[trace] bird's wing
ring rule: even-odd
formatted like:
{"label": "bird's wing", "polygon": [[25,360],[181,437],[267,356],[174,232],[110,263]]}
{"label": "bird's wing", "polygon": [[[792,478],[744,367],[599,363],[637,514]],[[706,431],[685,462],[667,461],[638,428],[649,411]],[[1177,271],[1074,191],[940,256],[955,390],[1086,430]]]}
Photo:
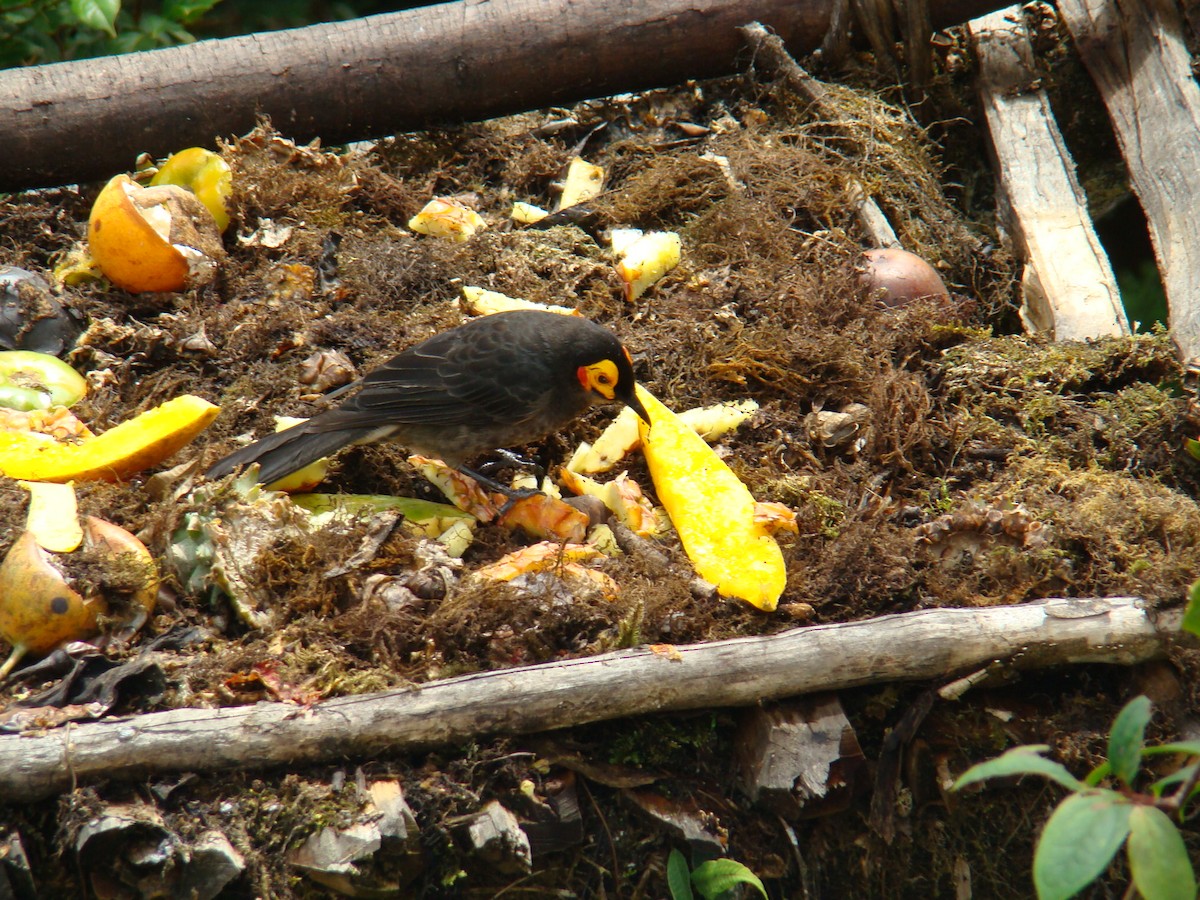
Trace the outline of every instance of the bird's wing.
{"label": "bird's wing", "polygon": [[525,349],[498,335],[493,339],[467,341],[435,338],[401,353],[364,377],[361,390],[319,421],[313,421],[314,428],[373,427],[388,425],[484,425],[519,422],[538,413],[539,401],[548,387],[548,373],[541,373]]}

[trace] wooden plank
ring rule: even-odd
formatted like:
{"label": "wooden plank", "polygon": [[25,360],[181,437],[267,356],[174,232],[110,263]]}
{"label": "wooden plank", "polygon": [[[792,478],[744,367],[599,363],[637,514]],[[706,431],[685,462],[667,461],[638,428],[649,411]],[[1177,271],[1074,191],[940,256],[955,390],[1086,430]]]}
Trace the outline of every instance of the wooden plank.
{"label": "wooden plank", "polygon": [[1161,0],[1062,0],[1057,6],[1083,60],[1104,99],[1129,172],[1132,187],[1145,212],[1169,306],[1169,321],[1174,341],[1189,369],[1200,362],[1200,91],[1193,76],[1177,5]]}
{"label": "wooden plank", "polygon": [[979,90],[989,129],[996,165],[1002,217],[1011,233],[1016,256],[1024,263],[1021,317],[1029,331],[1047,333],[1059,340],[1078,340],[1130,333],[1112,268],[1088,214],[1086,197],[1076,177],[1074,162],[1058,128],[1046,94],[1038,85],[1032,50],[1019,5],[972,20],[967,26],[979,60]]}

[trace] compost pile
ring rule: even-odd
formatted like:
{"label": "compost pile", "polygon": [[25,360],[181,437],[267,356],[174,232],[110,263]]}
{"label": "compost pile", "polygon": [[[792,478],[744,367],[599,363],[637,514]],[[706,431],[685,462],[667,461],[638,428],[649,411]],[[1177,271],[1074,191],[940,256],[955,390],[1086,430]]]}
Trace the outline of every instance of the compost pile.
{"label": "compost pile", "polygon": [[[109,714],[283,700],[298,703],[645,644],[689,643],[940,606],[989,605],[1057,596],[1137,595],[1153,603],[1176,602],[1200,568],[1197,464],[1179,451],[1189,433],[1175,352],[1161,332],[1064,346],[1019,335],[1013,263],[986,221],[972,221],[946,195],[939,153],[909,115],[872,94],[831,87],[839,120],[816,119],[788,90],[741,78],[391,139],[351,150],[296,146],[266,124],[221,148],[233,174],[233,220],[214,282],[174,294],[131,294],[94,281],[63,288],[60,301],[79,315],[84,333],[64,355],[92,386],[73,412],[97,433],[184,393],[219,405],[216,421],[162,466],[119,483],[78,482],[80,512],[117,523],[144,539],[164,578],[156,613],[137,636],[110,644],[102,658],[137,670],[108,684]],[[1029,882],[998,846],[1027,845],[1044,800],[1034,791],[948,803],[934,776],[1020,740],[1059,735],[1065,760],[1094,760],[1123,677],[1101,668],[1044,676],[1002,700],[1019,714],[1007,724],[975,705],[933,715],[911,776],[900,835],[883,844],[854,812],[787,825],[738,796],[731,779],[735,714],[724,711],[575,728],[548,738],[513,738],[286,774],[253,772],[81,789],[55,803],[0,810],[18,830],[43,890],[78,873],[103,896],[152,896],[172,868],[130,850],[151,837],[190,847],[202,835],[222,834],[244,861],[226,896],[303,896],[315,889],[297,852],[321,829],[352,829],[381,781],[400,782],[410,818],[403,854],[316,880],[384,884],[415,896],[541,896],[552,886],[576,896],[665,896],[664,863],[671,845],[720,846],[786,895],[946,896],[962,857],[993,896],[1024,896]],[[799,533],[781,536],[788,584],[773,614],[721,597],[698,579],[673,533],[636,539],[591,565],[610,577],[616,592],[586,590],[548,571],[498,583],[470,576],[535,539],[499,525],[480,525],[458,563],[392,513],[337,521],[314,531],[283,497],[229,482],[205,486],[199,472],[282,415],[308,416],[330,406],[319,374],[334,367],[359,376],[403,348],[462,322],[464,285],[573,309],[615,331],[633,354],[637,378],[674,410],[748,398],[759,410],[716,448],[756,497],[794,510]],[[0,203],[0,263],[49,274],[83,236],[98,185],[12,196]],[[864,191],[883,207],[903,246],[935,264],[951,295],[886,306],[860,276],[864,246],[855,199]],[[320,491],[445,500],[393,444],[342,451]],[[614,227],[679,233],[682,261],[638,299],[626,301],[607,240]],[[532,869],[471,850],[462,828],[494,799],[522,820],[533,843]],[[508,216],[514,201],[554,207],[554,188],[574,155],[605,168],[604,192],[571,215],[525,227]],[[911,688],[853,690],[842,697],[869,760],[912,696]],[[235,535],[241,570],[220,583],[169,563],[214,518]],[[0,697],[5,711],[81,705],[93,674],[65,687],[60,673],[11,680]],[[488,226],[463,242],[412,233],[407,223],[433,197],[451,197],[478,212]],[[516,448],[553,472],[617,413],[601,407],[536,447]],[[0,495],[0,555],[22,532],[29,497],[8,478]],[[95,835],[115,804],[155,806],[157,819]],[[643,457],[635,451],[620,466],[655,500]],[[871,862],[849,867],[847,856],[869,843]]]}

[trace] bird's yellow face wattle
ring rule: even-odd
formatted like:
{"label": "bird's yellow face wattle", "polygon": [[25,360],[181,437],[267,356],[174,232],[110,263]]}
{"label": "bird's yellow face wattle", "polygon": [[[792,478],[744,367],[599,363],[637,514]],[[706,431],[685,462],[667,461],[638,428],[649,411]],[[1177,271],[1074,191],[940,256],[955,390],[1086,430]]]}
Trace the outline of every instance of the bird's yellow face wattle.
{"label": "bird's yellow face wattle", "polygon": [[582,387],[586,390],[596,394],[605,401],[611,401],[615,400],[619,375],[616,364],[611,360],[606,359],[589,365],[579,367],[577,371],[577,377]]}
{"label": "bird's yellow face wattle", "polygon": [[578,367],[576,375],[581,386],[605,402],[619,400],[627,404],[648,423],[648,415],[635,393],[635,377],[633,373],[632,360],[627,349],[622,348],[620,360],[603,359],[598,362]]}

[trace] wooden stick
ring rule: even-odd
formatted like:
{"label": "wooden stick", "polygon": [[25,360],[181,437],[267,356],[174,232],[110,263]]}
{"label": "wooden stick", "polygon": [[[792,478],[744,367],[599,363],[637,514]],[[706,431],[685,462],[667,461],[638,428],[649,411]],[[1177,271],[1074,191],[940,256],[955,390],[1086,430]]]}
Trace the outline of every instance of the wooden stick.
{"label": "wooden stick", "polygon": [[216,709],[178,709],[0,738],[0,797],[6,802],[30,801],[104,778],[132,779],[170,772],[291,765],[406,751],[502,733],[526,733],[660,711],[757,704],[765,700],[881,682],[943,678],[1001,660],[1026,668],[1083,662],[1134,663],[1163,655],[1165,635],[1178,629],[1179,614],[1156,626],[1140,599],[1120,597],[1099,599],[1053,599],[1016,606],[970,609],[932,609],[849,623],[806,627],[779,634],[670,648],[619,651],[593,657],[469,675],[393,691],[334,699],[305,708],[283,703]]}
{"label": "wooden stick", "polygon": [[988,125],[996,167],[1001,218],[1012,236],[1016,255],[1024,264],[1021,317],[1029,332],[1043,332],[1058,340],[1080,340],[1126,334],[1130,331],[1112,268],[1093,226],[1085,195],[1075,175],[1075,165],[1058,128],[1045,91],[1038,84],[1032,46],[1026,32],[1020,5],[973,20],[967,25],[979,63],[979,90]]}
{"label": "wooden stick", "polygon": [[[819,46],[829,24],[828,0],[643,0],[637,4],[612,0],[509,0],[503,3],[462,0],[344,22],[217,40],[134,54],[0,71],[0,191],[94,180],[131,169],[139,151],[159,156],[193,145],[212,146],[216,137],[246,133],[263,113],[289,138],[335,143],[387,135],[440,123],[479,119],[736,72],[747,63],[737,25],[760,20],[802,53]],[[933,13],[936,26],[960,22],[998,4],[998,0],[936,0]]]}

